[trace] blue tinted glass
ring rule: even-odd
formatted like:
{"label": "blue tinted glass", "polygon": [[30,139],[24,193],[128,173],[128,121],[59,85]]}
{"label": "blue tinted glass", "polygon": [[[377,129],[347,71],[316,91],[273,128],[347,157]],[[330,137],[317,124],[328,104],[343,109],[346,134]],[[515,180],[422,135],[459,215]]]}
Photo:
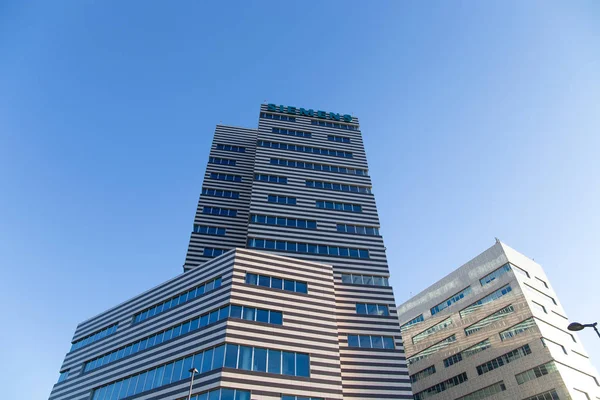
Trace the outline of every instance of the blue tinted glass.
{"label": "blue tinted glass", "polygon": [[202,368],[201,370],[198,370],[202,373],[206,372],[211,370],[212,364],[213,349],[210,349],[206,351],[204,353]]}
{"label": "blue tinted glass", "polygon": [[288,352],[284,351],[283,353],[282,362],[283,366],[282,370],[284,375],[295,375],[295,353],[292,352]]}
{"label": "blue tinted glass", "polygon": [[351,347],[359,347],[359,342],[358,335],[348,335],[348,346]]}
{"label": "blue tinted glass", "polygon": [[284,281],[284,290],[293,291],[295,290],[295,281],[286,279]]}
{"label": "blue tinted glass", "polygon": [[237,305],[231,305],[231,309],[230,316],[233,318],[241,318],[242,316],[242,307]]}
{"label": "blue tinted glass", "polygon": [[371,346],[370,336],[366,335],[360,335],[359,337],[360,347],[363,348],[370,348]]}
{"label": "blue tinted glass", "polygon": [[236,390],[236,395],[235,400],[249,400],[251,399],[249,391]]}
{"label": "blue tinted glass", "polygon": [[357,303],[356,306],[356,313],[359,314],[367,314],[367,309],[366,304],[362,303]]}
{"label": "blue tinted glass", "polygon": [[226,349],[225,362],[224,366],[228,368],[235,368],[237,367],[238,345],[226,344]]}
{"label": "blue tinted glass", "polygon": [[219,320],[224,319],[229,317],[229,313],[230,307],[228,306],[226,306],[219,309]]}
{"label": "blue tinted glass", "polygon": [[258,285],[261,286],[266,287],[270,287],[270,278],[271,277],[267,276],[260,275],[258,281]]}
{"label": "blue tinted glass", "polygon": [[275,289],[282,289],[283,280],[280,278],[271,277],[271,287]]}
{"label": "blue tinted glass", "polygon": [[257,283],[258,276],[255,274],[247,273],[246,276],[246,283],[249,284],[256,285]]}
{"label": "blue tinted glass", "polygon": [[185,379],[191,377],[190,369],[192,368],[193,360],[193,355],[189,357],[185,358],[183,362],[181,379]]}
{"label": "blue tinted glass", "polygon": [[257,312],[256,321],[266,323],[270,322],[269,321],[269,312],[268,310],[258,309]]}
{"label": "blue tinted glass", "polygon": [[190,322],[187,322],[182,325],[181,331],[181,335],[183,335],[189,332],[190,328]]}
{"label": "blue tinted glass", "polygon": [[203,354],[202,352],[194,355],[193,361],[193,365],[192,366],[199,372],[201,372],[202,368],[203,358]]}
{"label": "blue tinted glass", "polygon": [[183,363],[183,359],[179,360],[178,360],[174,363],[173,372],[171,380],[173,382],[175,382],[181,379],[182,369]]}
{"label": "blue tinted glass", "polygon": [[255,348],[254,351],[253,366],[252,370],[255,371],[262,372],[266,372],[267,360],[267,349],[257,348]]}
{"label": "blue tinted glass", "polygon": [[209,315],[207,314],[203,315],[202,315],[200,319],[200,327],[204,327],[204,326],[208,325],[208,323]]}
{"label": "blue tinted glass", "polygon": [[307,285],[306,283],[297,281],[296,284],[296,292],[303,293],[307,294]]}
{"label": "blue tinted glass", "polygon": [[135,390],[134,394],[136,394],[141,393],[144,389],[147,372],[143,372],[145,373],[140,374],[138,380]]}
{"label": "blue tinted glass", "polygon": [[309,377],[310,375],[310,362],[308,354],[296,353],[296,376]]}
{"label": "blue tinted glass", "polygon": [[394,342],[393,338],[389,337],[383,337],[384,348],[389,349],[394,349]]}
{"label": "blue tinted glass", "polygon": [[173,367],[174,363],[170,363],[165,366],[165,369],[162,381],[162,385],[166,385],[170,383],[171,383],[171,378],[173,370]]}
{"label": "blue tinted glass", "polygon": [[213,358],[212,369],[222,368],[223,367],[225,352],[225,345],[217,346],[214,350]]}
{"label": "blue tinted glass", "polygon": [[268,349],[268,372],[271,373],[277,374],[281,374],[281,351]]}
{"label": "blue tinted glass", "polygon": [[222,388],[221,391],[221,395],[220,400],[235,400],[235,391],[234,389]]}
{"label": "blue tinted glass", "polygon": [[211,324],[217,322],[218,320],[219,311],[217,310],[212,312],[211,312],[209,316],[209,324]]}
{"label": "blue tinted glass", "polygon": [[197,319],[192,320],[190,324],[190,331],[194,331],[194,330],[198,329],[199,325],[199,318],[195,318]]}
{"label": "blue tinted glass", "polygon": [[162,367],[157,368],[154,378],[153,388],[154,386],[154,388],[158,387],[162,385],[163,376],[165,371],[165,367],[164,366],[160,366]]}
{"label": "blue tinted glass", "polygon": [[247,370],[251,370],[252,364],[252,347],[244,346],[239,346],[239,361],[238,368],[240,369]]}
{"label": "blue tinted glass", "polygon": [[137,375],[131,378],[129,386],[127,392],[127,396],[131,396],[135,393],[135,389],[137,385],[137,380],[138,382],[139,376]]}
{"label": "blue tinted glass", "polygon": [[244,307],[243,312],[244,314],[243,319],[251,321],[255,321],[255,317],[256,309],[251,307]]}
{"label": "blue tinted glass", "polygon": [[147,376],[146,383],[145,381],[144,391],[147,391],[152,389],[154,381],[154,378],[156,370],[150,370],[152,371],[148,371]]}

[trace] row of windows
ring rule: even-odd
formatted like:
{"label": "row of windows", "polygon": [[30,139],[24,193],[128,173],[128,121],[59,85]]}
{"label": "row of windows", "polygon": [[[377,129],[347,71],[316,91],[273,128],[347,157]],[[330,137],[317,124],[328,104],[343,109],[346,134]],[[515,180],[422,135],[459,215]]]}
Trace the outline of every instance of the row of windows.
{"label": "row of windows", "polygon": [[269,194],[267,198],[268,202],[273,203],[296,205],[296,201],[297,201],[295,197],[292,197],[280,195],[275,195]]}
{"label": "row of windows", "polygon": [[455,386],[462,384],[468,380],[466,373],[463,373],[448,379],[440,383],[426,389],[418,393],[414,394],[414,400],[423,400],[430,397],[447,390]]}
{"label": "row of windows", "polygon": [[308,294],[308,287],[306,282],[299,281],[268,276],[255,274],[251,273],[247,273],[245,280],[246,284],[255,285],[276,289],[283,290],[300,293]]}
{"label": "row of windows", "polygon": [[401,332],[402,332],[407,329],[413,325],[417,324],[424,321],[423,313],[422,315],[421,313],[420,315],[401,325]]}
{"label": "row of windows", "polygon": [[274,250],[298,253],[315,254],[339,257],[344,257],[368,259],[369,257],[369,250],[365,249],[350,248],[344,247],[303,243],[278,240],[264,239],[258,239],[250,238],[248,241],[248,247],[252,248]]}
{"label": "row of windows", "polygon": [[306,187],[331,190],[349,192],[371,194],[371,188],[366,186],[352,185],[337,183],[327,182],[321,181],[305,180]]}
{"label": "row of windows", "polygon": [[273,127],[272,129],[272,133],[285,134],[285,135],[296,136],[300,137],[311,138],[312,136],[310,132],[301,131],[297,130],[290,129]]}
{"label": "row of windows", "polygon": [[215,189],[203,188],[202,193],[204,195],[215,197],[220,197],[238,199],[240,194],[237,192],[227,190]]}
{"label": "row of windows", "polygon": [[482,287],[488,284],[507,273],[511,270],[509,263],[507,263],[502,266],[489,274],[480,279],[480,283]]}
{"label": "row of windows", "polygon": [[311,120],[311,124],[320,126],[331,127],[339,129],[350,130],[358,130],[358,127],[353,125],[349,125],[319,120]]}
{"label": "row of windows", "polygon": [[291,116],[275,114],[266,113],[262,112],[264,113],[260,113],[260,117],[263,118],[275,120],[285,121],[292,122],[296,122],[296,118]]}
{"label": "row of windows", "polygon": [[292,227],[306,229],[317,229],[317,222],[313,220],[299,219],[298,218],[280,217],[253,214],[251,217],[251,222],[254,223],[270,225],[274,225]]}
{"label": "row of windows", "polygon": [[204,206],[203,209],[203,213],[206,214],[222,216],[236,217],[237,215],[237,210],[225,208],[218,207]]}
{"label": "row of windows", "polygon": [[456,336],[454,334],[440,341],[429,347],[414,355],[408,359],[410,365],[420,360],[428,357],[440,350],[450,345],[456,341]]}
{"label": "row of windows", "polygon": [[453,325],[453,321],[451,317],[450,317],[442,321],[413,336],[412,340],[413,344],[417,343],[424,340],[431,335],[436,333],[449,327]]}
{"label": "row of windows", "polygon": [[513,326],[506,330],[499,333],[501,340],[509,339],[522,333],[532,329],[536,327],[536,324],[533,318],[529,318]]}
{"label": "row of windows", "polygon": [[[251,393],[252,392],[238,389],[222,388],[218,388],[206,392],[191,396],[189,400],[251,400]],[[188,400],[187,396],[185,399],[179,399],[182,400]]]}
{"label": "row of windows", "polygon": [[552,389],[552,390],[545,392],[529,397],[523,400],[560,400],[560,399],[556,390]]}
{"label": "row of windows", "polygon": [[255,180],[258,181],[276,183],[287,184],[287,177],[275,176],[276,175],[259,174],[255,174]]}
{"label": "row of windows", "polygon": [[283,317],[282,312],[236,305],[229,305],[207,312],[195,318],[176,325],[158,333],[139,340],[135,342],[87,362],[84,367],[84,372],[99,368],[108,363],[119,360],[128,356],[176,338],[191,332],[202,329],[207,326],[229,317],[278,325],[283,325]]}
{"label": "row of windows", "polygon": [[484,305],[510,293],[512,289],[510,285],[507,285],[503,287],[488,295],[473,303],[464,309],[460,311],[461,319],[468,315],[476,311]]}
{"label": "row of windows", "polygon": [[463,360],[463,358],[467,358],[476,354],[491,347],[491,342],[487,339],[474,345],[466,349],[443,360],[444,365],[446,368]]}
{"label": "row of windows", "polygon": [[206,282],[192,289],[177,295],[152,307],[144,310],[134,315],[133,319],[134,323],[138,323],[157,315],[181,304],[188,302],[209,292],[220,287],[221,285],[221,276]]}
{"label": "row of windows", "polygon": [[436,373],[436,369],[434,364],[410,376],[411,382],[412,383],[414,383],[427,377]]}
{"label": "row of windows", "polygon": [[357,225],[343,224],[337,224],[337,232],[356,234],[363,235],[375,236],[379,236],[379,228],[375,227]]}
{"label": "row of windows", "polygon": [[119,323],[115,323],[96,332],[74,342],[72,344],[70,351],[73,351],[90,344],[100,340],[107,336],[108,336],[116,332]]}
{"label": "row of windows", "polygon": [[196,233],[212,235],[224,236],[226,233],[226,228],[213,226],[199,225],[194,225],[193,231]]}
{"label": "row of windows", "polygon": [[292,151],[316,154],[346,158],[353,158],[352,152],[345,151],[332,149],[322,148],[285,143],[266,141],[259,140],[257,143],[259,147],[264,147]]}
{"label": "row of windows", "polygon": [[508,315],[514,313],[514,307],[511,305],[509,305],[497,311],[464,329],[466,336],[469,336],[478,331],[485,328],[490,325],[499,320],[504,318]]}
{"label": "row of windows", "polygon": [[549,362],[530,369],[516,375],[515,376],[518,384],[520,385],[524,383],[541,377],[542,376],[547,375],[558,370],[553,360]]}
{"label": "row of windows", "polygon": [[213,258],[217,257],[225,253],[231,249],[214,248],[210,247],[205,247],[203,250],[203,256]]}
{"label": "row of windows", "polygon": [[351,143],[351,141],[349,137],[333,135],[327,135],[327,140],[336,142],[345,143]]}
{"label": "row of windows", "polygon": [[506,390],[506,387],[503,381],[501,381],[494,384],[458,398],[455,400],[480,400],[491,396]]}
{"label": "row of windows", "polygon": [[346,203],[336,202],[321,200],[316,200],[316,206],[317,208],[334,210],[343,211],[358,212],[362,212],[362,206],[358,204],[354,204]]}
{"label": "row of windows", "polygon": [[217,157],[209,157],[209,163],[215,164],[232,166],[236,166],[236,160],[223,158]]}
{"label": "row of windows", "polygon": [[389,312],[388,306],[384,304],[362,303],[356,303],[356,313],[362,315],[388,316]]}
{"label": "row of windows", "polygon": [[238,152],[242,153],[246,151],[245,147],[231,145],[221,144],[217,144],[216,147],[217,150],[223,150],[227,151]]}
{"label": "row of windows", "polygon": [[241,182],[243,178],[239,175],[228,174],[222,173],[217,173],[214,172],[210,173],[210,179],[221,180],[226,181]]}
{"label": "row of windows", "polygon": [[389,286],[389,282],[387,277],[380,276],[376,276],[357,274],[342,274],[341,277],[343,283],[348,284],[354,284],[374,286]]}
{"label": "row of windows", "polygon": [[511,351],[500,356],[476,367],[478,374],[481,375],[498,368],[504,365],[531,354],[530,346],[528,344]]}
{"label": "row of windows", "polygon": [[94,390],[93,400],[121,399],[186,379],[191,376],[190,369],[195,368],[202,373],[225,367],[250,371],[265,372],[282,375],[286,375],[308,377],[310,365],[309,355],[307,354],[237,345],[228,343],[189,356],[113,383]]}
{"label": "row of windows", "polygon": [[354,175],[365,176],[367,175],[367,170],[334,165],[322,164],[301,161],[282,159],[274,158],[270,158],[270,164],[283,166],[321,171],[336,173],[350,174]]}
{"label": "row of windows", "polygon": [[393,337],[373,335],[348,335],[348,346],[358,348],[364,348],[395,349]]}
{"label": "row of windows", "polygon": [[431,315],[434,315],[439,312],[443,310],[462,299],[466,296],[471,293],[472,290],[470,286],[457,293],[452,296],[446,300],[431,308]]}

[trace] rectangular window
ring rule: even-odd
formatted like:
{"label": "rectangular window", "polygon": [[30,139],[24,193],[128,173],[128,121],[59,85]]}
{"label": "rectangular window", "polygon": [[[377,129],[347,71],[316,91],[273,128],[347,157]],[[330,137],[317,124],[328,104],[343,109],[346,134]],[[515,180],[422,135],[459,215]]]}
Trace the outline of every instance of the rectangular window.
{"label": "rectangular window", "polygon": [[447,390],[455,386],[462,384],[468,380],[467,376],[465,372],[462,373],[424,390],[413,395],[414,400],[423,400],[437,394]]}
{"label": "rectangular window", "polygon": [[346,158],[353,158],[353,154],[350,152],[332,149],[322,148],[300,145],[289,143],[284,143],[267,141],[259,140],[257,143],[259,147],[263,147],[270,148],[292,151],[314,154]]}
{"label": "rectangular window", "polygon": [[272,133],[282,134],[292,136],[311,138],[312,136],[310,132],[308,132],[296,130],[291,129],[283,128],[272,127]]}
{"label": "rectangular window", "polygon": [[540,365],[515,375],[518,384],[520,385],[527,382],[541,377],[549,374],[553,372],[557,371],[557,368],[553,361]]}
{"label": "rectangular window", "polygon": [[522,400],[560,400],[560,399],[556,390],[552,389],[552,390],[541,393],[527,398]]}
{"label": "rectangular window", "polygon": [[316,207],[318,208],[339,211],[354,212],[358,212],[358,213],[362,212],[362,206],[357,204],[342,203],[322,200],[316,200]]}
{"label": "rectangular window", "polygon": [[410,376],[411,382],[412,383],[414,383],[427,377],[436,373],[435,365],[432,365]]}
{"label": "rectangular window", "polygon": [[237,215],[237,210],[218,207],[203,206],[203,213],[206,214],[221,216],[236,217]]}
{"label": "rectangular window", "polygon": [[348,335],[348,347],[370,348],[391,349],[395,349],[394,338],[390,336],[361,335]]}
{"label": "rectangular window", "polygon": [[478,374],[481,375],[493,370],[499,368],[504,365],[526,356],[531,354],[531,350],[528,344],[523,346],[502,355],[476,367]]}
{"label": "rectangular window", "polygon": [[389,316],[388,306],[383,304],[361,303],[356,303],[356,310],[357,314],[362,315],[388,316]]}
{"label": "rectangular window", "polygon": [[491,273],[487,275],[480,279],[480,282],[482,286],[484,286],[490,283],[496,279],[502,276],[511,270],[510,265],[511,264],[507,263],[502,266]]}
{"label": "rectangular window", "polygon": [[415,344],[438,332],[447,328],[453,324],[452,316],[448,318],[413,336],[412,340],[414,345]]}
{"label": "rectangular window", "polygon": [[377,286],[389,286],[388,277],[357,274],[342,274],[341,277],[343,283],[346,284],[360,285]]}
{"label": "rectangular window", "polygon": [[257,181],[274,183],[287,184],[287,179],[288,178],[279,176],[262,174],[255,174],[255,180]]}
{"label": "rectangular window", "polygon": [[503,381],[501,381],[494,384],[481,389],[461,397],[460,397],[455,400],[480,400],[489,397],[506,390],[506,387]]}
{"label": "rectangular window", "polygon": [[472,290],[470,286],[469,286],[442,302],[430,309],[432,315],[436,314],[462,299],[466,296],[471,293]]}
{"label": "rectangular window", "polygon": [[70,369],[68,369],[61,372],[60,373],[59,378],[57,383],[60,383],[67,379],[69,374]]}
{"label": "rectangular window", "polygon": [[463,358],[461,353],[457,353],[443,360],[444,365],[446,368],[459,362],[462,361]]}
{"label": "rectangular window", "polygon": [[242,177],[239,175],[220,173],[211,172],[209,176],[210,179],[227,181],[238,182],[242,182]]}
{"label": "rectangular window", "polygon": [[226,229],[221,227],[202,225],[194,225],[194,227],[193,232],[202,234],[213,235],[224,236],[226,233]]}
{"label": "rectangular window", "polygon": [[220,197],[238,199],[240,195],[239,192],[236,192],[225,190],[206,188],[202,188],[202,194],[206,196],[216,197]]}
{"label": "rectangular window", "polygon": [[323,245],[277,240],[267,239],[260,239],[250,238],[247,242],[248,248],[254,248],[299,253],[316,254],[337,257],[344,257],[369,259],[369,250],[365,249],[360,249]]}
{"label": "rectangular window", "polygon": [[354,130],[352,131],[359,130],[357,126],[340,123],[327,121],[319,120],[311,120],[311,124],[313,125],[327,127],[339,129],[350,130]]}
{"label": "rectangular window", "polygon": [[229,250],[230,249],[222,249],[205,247],[203,250],[203,256],[212,258],[217,257],[223,254]]}
{"label": "rectangular window", "polygon": [[500,320],[513,313],[514,313],[514,307],[511,305],[509,305],[495,312],[475,323],[471,325],[464,329],[466,336],[469,336],[476,332],[485,328],[499,320]]}
{"label": "rectangular window", "polygon": [[336,183],[321,181],[305,180],[306,187],[313,188],[331,190],[336,191],[351,192],[356,193],[371,194],[371,187],[365,186],[353,185],[342,183]]}
{"label": "rectangular window", "polygon": [[463,318],[468,315],[476,311],[486,304],[491,302],[510,293],[512,289],[510,285],[505,285],[505,286],[486,296],[468,306],[464,309],[460,311],[460,317]]}
{"label": "rectangular window", "polygon": [[412,326],[424,321],[424,319],[423,314],[420,314],[420,315],[401,325],[401,332],[402,332]]}
{"label": "rectangular window", "polygon": [[118,326],[118,322],[111,325],[84,337],[73,342],[70,351],[73,351],[90,344],[100,340],[116,332]]}
{"label": "rectangular window", "polygon": [[238,152],[242,153],[245,152],[245,147],[236,146],[221,144],[217,144],[216,147],[217,150],[222,150],[227,151]]}
{"label": "rectangular window", "polygon": [[409,364],[412,364],[420,360],[424,359],[456,342],[456,336],[454,334],[442,340],[414,355],[408,359]]}
{"label": "rectangular window", "polygon": [[529,318],[511,327],[510,328],[499,333],[501,340],[509,339],[522,333],[530,330],[536,328],[536,324],[533,318]]}
{"label": "rectangular window", "polygon": [[232,166],[236,166],[236,160],[223,158],[215,157],[209,157],[209,163],[214,164]]}
{"label": "rectangular window", "polygon": [[377,227],[357,225],[341,224],[337,224],[337,230],[338,232],[355,234],[373,236],[379,236],[379,228]]}
{"label": "rectangular window", "polygon": [[285,279],[285,284],[282,289],[282,278],[277,278],[263,275],[259,275],[250,273],[246,273],[246,284],[255,285],[272,288],[275,289],[291,291],[306,294],[308,291],[306,282]]}
{"label": "rectangular window", "polygon": [[364,176],[368,175],[367,170],[348,167],[344,166],[324,164],[309,162],[293,160],[274,158],[270,158],[270,164],[275,165],[288,167],[305,169],[335,173],[355,175]]}
{"label": "rectangular window", "polygon": [[291,227],[305,229],[317,229],[317,221],[313,220],[309,220],[303,219],[274,216],[252,214],[250,218],[251,223],[255,223],[259,224],[281,226]]}
{"label": "rectangular window", "polygon": [[335,142],[344,143],[351,143],[351,141],[349,137],[333,135],[327,135],[327,140]]}
{"label": "rectangular window", "polygon": [[554,298],[532,287],[525,283],[525,289],[531,293],[537,296],[547,302],[552,304],[557,305],[557,304]]}
{"label": "rectangular window", "polygon": [[275,195],[269,194],[267,200],[268,198],[268,202],[272,203],[285,204],[292,205],[296,205],[297,201],[298,200],[294,197]]}
{"label": "rectangular window", "polygon": [[275,120],[292,122],[296,122],[296,118],[291,116],[276,114],[267,113],[261,112],[260,115],[261,118],[270,119]]}

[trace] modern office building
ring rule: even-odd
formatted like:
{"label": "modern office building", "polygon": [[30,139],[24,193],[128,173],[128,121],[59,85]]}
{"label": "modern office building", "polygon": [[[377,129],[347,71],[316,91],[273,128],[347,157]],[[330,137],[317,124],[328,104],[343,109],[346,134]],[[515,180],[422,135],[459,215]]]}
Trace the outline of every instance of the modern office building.
{"label": "modern office building", "polygon": [[502,399],[529,400],[600,399],[600,389],[597,375],[577,335],[567,330],[568,319],[548,279],[540,265],[497,240],[495,245],[450,274],[398,307],[404,343],[415,399],[491,400]]}
{"label": "modern office building", "polygon": [[182,274],[79,325],[62,366],[60,377],[50,396],[51,400],[186,399],[191,386],[192,400],[411,399],[412,393],[392,288],[388,284],[389,272],[358,119],[353,116],[271,104],[261,106],[258,130],[217,125]]}

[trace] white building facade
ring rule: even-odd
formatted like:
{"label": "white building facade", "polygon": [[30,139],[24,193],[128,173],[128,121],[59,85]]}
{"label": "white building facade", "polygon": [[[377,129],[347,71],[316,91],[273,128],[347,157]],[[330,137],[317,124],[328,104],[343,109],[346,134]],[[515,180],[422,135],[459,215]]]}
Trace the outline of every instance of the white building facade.
{"label": "white building facade", "polygon": [[501,242],[497,241],[495,245],[398,307],[398,312],[415,400],[432,399],[476,400],[483,399],[553,400],[564,399],[600,399],[600,389],[597,374],[576,334],[567,330],[568,319],[545,273],[540,265]]}

